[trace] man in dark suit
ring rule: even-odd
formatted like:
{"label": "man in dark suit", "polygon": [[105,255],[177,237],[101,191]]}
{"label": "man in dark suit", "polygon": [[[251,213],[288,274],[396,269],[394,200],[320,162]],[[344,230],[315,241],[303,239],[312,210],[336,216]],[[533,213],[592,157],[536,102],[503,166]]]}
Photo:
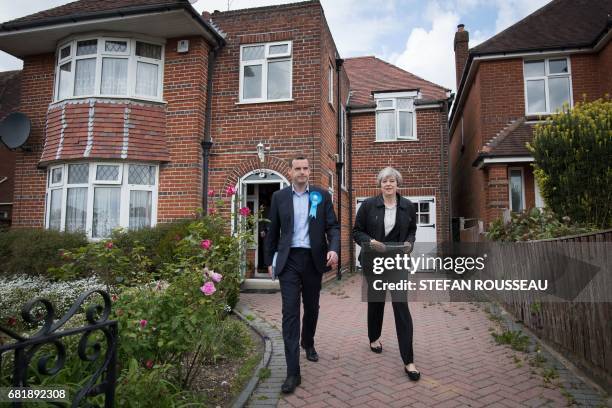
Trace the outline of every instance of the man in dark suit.
{"label": "man in dark suit", "polygon": [[[331,267],[337,265],[340,240],[340,230],[329,193],[308,183],[310,172],[308,160],[300,156],[291,161],[290,177],[293,184],[273,194],[269,215],[270,223],[266,238],[265,255],[269,274],[279,277],[282,301],[282,328],[287,366],[287,377],[282,387],[283,393],[292,393],[301,382],[299,359],[299,344],[305,349],[308,361],[318,361],[318,356],[314,346],[314,339],[319,309],[319,297],[323,273]],[[300,295],[303,296],[304,312],[300,344]]]}

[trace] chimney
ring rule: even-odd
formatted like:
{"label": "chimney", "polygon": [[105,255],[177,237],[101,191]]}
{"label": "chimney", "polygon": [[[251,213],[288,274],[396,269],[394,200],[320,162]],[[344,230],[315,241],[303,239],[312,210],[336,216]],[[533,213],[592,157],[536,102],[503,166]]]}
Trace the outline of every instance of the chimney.
{"label": "chimney", "polygon": [[458,90],[459,86],[466,63],[468,58],[468,54],[469,32],[464,30],[464,24],[459,24],[457,27],[457,31],[454,38],[455,65],[456,71],[456,85]]}
{"label": "chimney", "polygon": [[211,16],[210,12],[206,11],[203,11],[202,14],[202,18],[206,21],[210,20]]}

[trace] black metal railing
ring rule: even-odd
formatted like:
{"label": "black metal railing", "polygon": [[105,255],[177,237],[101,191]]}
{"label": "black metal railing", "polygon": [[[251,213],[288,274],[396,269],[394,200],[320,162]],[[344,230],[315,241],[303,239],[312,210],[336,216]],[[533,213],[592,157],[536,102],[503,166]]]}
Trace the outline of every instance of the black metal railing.
{"label": "black metal railing", "polygon": [[[31,387],[28,383],[29,373],[35,370],[42,376],[53,376],[65,367],[67,352],[64,341],[67,337],[80,335],[77,351],[78,357],[81,361],[91,363],[95,370],[93,373],[82,373],[81,387],[73,391],[69,397],[70,407],[87,406],[98,406],[87,399],[104,394],[104,407],[113,407],[116,378],[116,361],[118,338],[118,328],[116,320],[108,320],[111,310],[111,300],[107,292],[100,290],[92,290],[82,293],[68,311],[56,321],[55,310],[51,302],[42,298],[33,299],[23,306],[21,315],[25,323],[43,325],[37,332],[29,336],[23,336],[0,324],[0,331],[15,341],[0,346],[0,369],[2,369],[3,356],[14,353],[11,381],[10,387]],[[104,304],[98,302],[87,306],[85,310],[86,323],[80,327],[74,327],[61,330],[71,318],[83,311],[83,304],[94,294],[100,295]],[[22,403],[18,401],[12,401],[13,407],[21,407]],[[52,402],[55,406],[66,406],[66,403]],[[37,362],[35,368],[30,366],[33,361]],[[43,313],[38,312],[41,307],[45,309]],[[45,354],[40,350],[45,346]],[[49,345],[52,346],[52,351],[48,351]],[[34,317],[32,311],[38,311]],[[61,387],[62,383],[53,386]]]}

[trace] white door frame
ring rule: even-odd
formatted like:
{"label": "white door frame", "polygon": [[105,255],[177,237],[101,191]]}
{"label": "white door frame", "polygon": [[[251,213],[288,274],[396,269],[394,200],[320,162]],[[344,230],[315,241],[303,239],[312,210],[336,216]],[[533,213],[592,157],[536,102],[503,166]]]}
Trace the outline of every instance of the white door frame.
{"label": "white door frame", "polygon": [[[257,169],[247,173],[240,178],[235,188],[237,189],[237,193],[241,198],[241,206],[246,206],[248,200],[254,200],[254,209],[256,212],[259,207],[258,186],[262,184],[280,184],[280,189],[281,189],[289,185],[289,181],[283,175],[276,171],[269,169]],[[256,179],[247,180],[248,177],[257,174],[261,174],[262,172],[266,174],[273,174],[281,179],[269,179],[264,177]],[[258,257],[255,255],[254,266],[255,270],[254,277],[259,278],[265,278],[269,277],[267,273],[257,273],[258,263]],[[255,249],[257,254],[259,250],[258,245],[258,235],[259,237],[258,225],[255,225],[254,230],[255,242],[255,246],[248,248],[250,250]],[[233,231],[235,224],[234,220],[237,215],[235,212],[235,195],[232,198],[232,231]],[[250,184],[254,185],[255,193],[253,196],[247,196],[246,192],[247,192],[246,186]],[[241,266],[243,277],[245,276],[246,268],[246,262],[243,262],[243,265]]]}

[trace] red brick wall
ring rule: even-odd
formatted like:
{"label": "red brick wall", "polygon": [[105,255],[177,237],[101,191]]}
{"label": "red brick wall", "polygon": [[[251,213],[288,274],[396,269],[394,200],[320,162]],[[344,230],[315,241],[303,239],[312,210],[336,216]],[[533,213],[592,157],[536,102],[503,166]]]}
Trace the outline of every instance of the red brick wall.
{"label": "red brick wall", "polygon": [[[214,143],[211,153],[210,187],[216,191],[223,190],[229,184],[234,185],[247,172],[261,167],[281,170],[284,176],[288,178],[287,167],[284,163],[299,151],[309,158],[312,172],[311,179],[319,184],[323,177],[320,160],[320,107],[321,10],[318,4],[310,6],[275,8],[245,12],[237,11],[213,14],[212,19],[227,35],[227,45],[220,51],[214,73],[211,132]],[[239,104],[239,81],[240,45],[285,40],[292,40],[292,101],[286,102]],[[271,149],[266,153],[266,162],[262,165],[257,161],[256,146],[260,142]],[[244,167],[243,163],[250,163],[250,167]],[[236,170],[241,169],[240,175]]]}
{"label": "red brick wall", "polygon": [[605,47],[600,51],[599,56],[599,73],[601,90],[601,94],[607,94],[612,98],[612,73],[611,75],[612,67],[612,41],[609,41]]}
{"label": "red brick wall", "polygon": [[450,156],[451,164],[450,170],[452,197],[451,202],[453,217],[459,217],[484,219],[486,215],[485,178],[483,172],[472,166],[478,155],[482,142],[482,138],[480,84],[480,73],[477,73],[468,95],[464,108],[451,137],[450,148]]}
{"label": "red brick wall", "polygon": [[486,189],[487,210],[486,212],[485,225],[489,225],[489,223],[500,217],[503,213],[503,211],[509,207],[509,201],[508,166],[504,164],[497,164],[489,166],[485,169]]}
{"label": "red brick wall", "polygon": [[165,222],[193,216],[196,209],[201,207],[202,191],[202,151],[200,143],[204,134],[206,95],[207,89],[209,45],[200,37],[191,37],[189,41],[189,53],[180,54],[176,52],[177,39],[167,40],[165,51],[164,98],[167,102],[166,113],[166,137],[171,162],[160,166],[158,213],[158,222]]}
{"label": "red brick wall", "polygon": [[[246,173],[261,168],[276,170],[288,179],[288,161],[299,152],[309,158],[312,182],[324,188],[329,188],[329,173],[333,178],[336,212],[340,187],[336,174],[335,155],[338,151],[337,140],[338,97],[334,89],[334,107],[328,103],[328,69],[330,62],[335,70],[336,49],[319,3],[313,3],[242,11],[214,13],[211,18],[227,35],[227,45],[221,50],[214,73],[212,116],[212,137],[214,142],[211,159],[210,188],[218,192],[223,190],[229,185],[235,185]],[[239,79],[240,45],[287,40],[292,40],[292,102],[281,102],[239,104]],[[350,233],[348,225],[348,192],[343,191],[342,219],[343,265],[348,264]],[[270,148],[262,165],[258,160],[255,147],[260,142]],[[348,80],[343,72],[344,81],[341,99],[345,100],[348,95]],[[334,88],[339,84],[334,70]]]}
{"label": "red brick wall", "polygon": [[54,53],[24,58],[20,110],[31,119],[31,132],[27,143],[33,150],[29,152],[20,151],[16,153],[13,217],[12,227],[42,227],[44,222],[46,170],[37,168],[42,152],[48,104],[52,101],[54,76]]}
{"label": "red brick wall", "polygon": [[443,111],[435,109],[417,110],[417,133],[418,141],[375,142],[375,115],[371,113],[356,114],[352,116],[352,155],[354,199],[380,194],[380,190],[376,183],[376,176],[381,169],[387,166],[395,167],[402,175],[404,182],[400,189],[401,194],[407,196],[436,196],[436,221],[438,242],[446,242],[450,239],[448,216],[448,165],[446,127],[446,117]]}
{"label": "red brick wall", "polygon": [[598,58],[597,54],[575,54],[570,56],[572,90],[574,103],[586,100],[589,101],[596,99],[601,96],[600,92]]}
{"label": "red brick wall", "polygon": [[479,68],[480,96],[480,111],[482,134],[481,146],[485,144],[512,120],[525,116],[523,62],[521,58],[481,62]]}

